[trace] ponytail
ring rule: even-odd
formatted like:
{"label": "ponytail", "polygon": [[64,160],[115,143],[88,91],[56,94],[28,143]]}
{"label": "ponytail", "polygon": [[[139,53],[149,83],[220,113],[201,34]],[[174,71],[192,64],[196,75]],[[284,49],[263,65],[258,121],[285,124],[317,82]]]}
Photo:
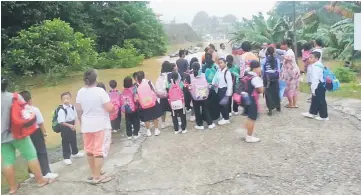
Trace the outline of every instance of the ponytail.
{"label": "ponytail", "polygon": [[195,78],[196,77],[199,75],[200,65],[198,62],[196,62],[192,63],[193,74]]}

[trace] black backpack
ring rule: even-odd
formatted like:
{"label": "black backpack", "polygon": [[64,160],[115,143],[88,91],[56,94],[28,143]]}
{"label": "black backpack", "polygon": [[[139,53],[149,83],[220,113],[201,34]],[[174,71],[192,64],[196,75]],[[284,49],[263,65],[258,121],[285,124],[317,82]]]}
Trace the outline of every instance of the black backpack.
{"label": "black backpack", "polygon": [[[58,122],[57,117],[58,119],[58,113],[60,110],[60,109],[64,110],[65,114],[66,115],[67,115],[67,111],[68,110],[64,109],[63,105],[59,105],[53,112],[52,117],[52,128],[54,132],[59,133],[61,132],[61,126]],[[73,105],[72,108],[74,110],[75,110]]]}

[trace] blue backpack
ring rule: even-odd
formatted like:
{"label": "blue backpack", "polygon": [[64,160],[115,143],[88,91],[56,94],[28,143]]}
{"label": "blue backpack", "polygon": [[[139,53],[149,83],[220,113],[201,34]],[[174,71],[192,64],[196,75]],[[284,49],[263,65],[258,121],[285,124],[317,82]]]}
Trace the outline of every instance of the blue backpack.
{"label": "blue backpack", "polygon": [[340,82],[336,77],[334,73],[328,68],[319,64],[316,65],[316,66],[323,69],[323,77],[325,82],[324,86],[327,91],[334,91],[339,89],[340,87]]}

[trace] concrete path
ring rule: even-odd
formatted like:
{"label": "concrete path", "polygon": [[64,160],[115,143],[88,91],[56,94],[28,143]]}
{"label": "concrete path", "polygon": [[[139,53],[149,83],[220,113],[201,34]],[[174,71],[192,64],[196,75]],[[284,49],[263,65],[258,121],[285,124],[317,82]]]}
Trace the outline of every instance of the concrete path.
{"label": "concrete path", "polygon": [[[214,194],[258,194],[266,195],[277,194],[288,195],[293,194],[342,195],[361,194],[361,121],[350,115],[349,111],[341,112],[332,108],[338,101],[330,101],[329,112],[331,121],[323,122],[302,118],[300,113],[307,110],[309,105],[305,100],[306,96],[301,94],[300,109],[283,109],[282,113],[269,117],[262,113],[256,125],[256,135],[261,138],[261,143],[249,144],[244,142],[242,138],[244,131],[239,128],[245,118],[241,116],[231,117],[231,124],[223,127],[218,126],[213,130],[195,131],[193,122],[188,123],[188,133],[183,135],[174,135],[173,128],[164,129],[159,137],[143,137],[135,141],[129,141],[119,135],[114,136],[110,155],[103,169],[113,176],[114,180],[106,184],[95,186],[86,183],[86,178],[89,174],[87,164],[85,159],[74,160],[73,165],[67,167],[59,163],[53,164],[53,170],[61,174],[57,182],[43,188],[38,189],[33,181],[23,184],[19,194],[38,195],[68,195],[72,194],[83,195],[116,194],[153,195]],[[361,101],[353,102],[353,106],[359,112]]]}

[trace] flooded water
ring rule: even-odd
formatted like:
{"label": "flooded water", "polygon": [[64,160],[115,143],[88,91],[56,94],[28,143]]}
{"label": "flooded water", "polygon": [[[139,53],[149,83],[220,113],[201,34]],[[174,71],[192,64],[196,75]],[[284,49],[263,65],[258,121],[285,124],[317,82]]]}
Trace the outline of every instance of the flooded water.
{"label": "flooded water", "polygon": [[[73,96],[72,101],[75,105],[75,100],[77,91],[83,86],[82,74],[80,73],[74,76],[73,76],[67,81],[62,82],[62,84],[52,87],[48,87],[32,89],[33,104],[40,109],[43,115],[45,122],[45,126],[48,132],[47,143],[48,147],[53,147],[61,144],[61,139],[60,134],[54,133],[51,127],[52,113],[57,106],[61,104],[60,98],[60,94],[64,92],[69,91]],[[124,69],[116,69],[100,70],[98,71],[99,77],[99,81],[104,83],[109,91],[109,86],[108,82],[113,79],[117,81],[118,85],[118,89],[123,90],[123,81],[124,77],[132,75],[136,71],[143,70],[145,73],[147,78],[154,82],[159,74],[161,64],[159,59],[148,59],[143,62],[142,65],[134,68]],[[80,130],[79,124],[77,129]]]}
{"label": "flooded water", "polygon": [[[31,90],[33,101],[34,106],[38,107],[41,111],[43,115],[45,122],[45,126],[48,132],[47,143],[48,147],[53,147],[57,146],[61,144],[61,139],[60,134],[54,133],[51,127],[52,116],[52,112],[56,109],[57,106],[61,104],[60,97],[61,93],[69,91],[72,95],[72,101],[75,105],[76,92],[83,86],[82,76],[83,78],[82,72],[73,76],[67,80],[56,86],[51,87],[47,87],[37,88]],[[143,61],[142,65],[137,67],[126,69],[117,69],[99,70],[98,72],[99,76],[98,80],[104,83],[107,88],[107,92],[109,90],[109,86],[108,82],[111,80],[116,80],[118,84],[118,89],[121,90],[123,89],[123,79],[127,76],[131,76],[135,72],[141,70],[145,72],[146,78],[154,82],[160,73],[161,63],[165,60],[175,61],[177,58],[162,57],[160,58],[148,59]],[[77,125],[77,130],[80,131],[79,125]]]}

